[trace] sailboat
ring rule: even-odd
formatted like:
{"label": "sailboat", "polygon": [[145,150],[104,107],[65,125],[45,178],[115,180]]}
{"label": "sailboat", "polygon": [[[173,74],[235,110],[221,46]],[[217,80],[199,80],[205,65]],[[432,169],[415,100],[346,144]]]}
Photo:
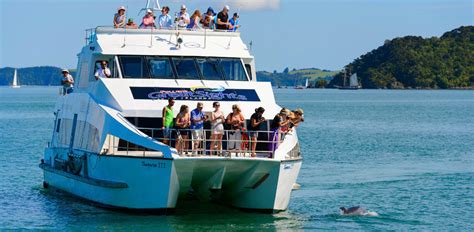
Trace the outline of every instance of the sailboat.
{"label": "sailboat", "polygon": [[20,86],[18,84],[17,73],[17,69],[15,69],[14,72],[13,82],[12,83],[11,88],[20,88]]}
{"label": "sailboat", "polygon": [[305,89],[309,87],[309,82],[308,78],[306,78],[305,85],[303,86],[300,85],[295,87],[295,89]]}
{"label": "sailboat", "polygon": [[[359,86],[358,78],[356,72],[349,77],[349,84],[347,87],[344,83],[344,86],[340,87],[338,87],[338,89],[349,90],[356,90],[361,88],[360,84]],[[345,84],[345,79],[344,82]]]}

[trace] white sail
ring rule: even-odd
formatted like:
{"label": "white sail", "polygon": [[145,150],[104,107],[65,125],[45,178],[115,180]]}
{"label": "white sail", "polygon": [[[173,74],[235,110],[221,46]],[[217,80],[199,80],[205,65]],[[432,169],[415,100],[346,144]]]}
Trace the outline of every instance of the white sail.
{"label": "white sail", "polygon": [[355,72],[354,74],[350,76],[350,85],[351,87],[355,87],[359,86],[357,75]]}
{"label": "white sail", "polygon": [[13,81],[11,87],[14,88],[19,88],[20,86],[18,84],[17,73],[17,69],[14,70],[14,74]]}
{"label": "white sail", "polygon": [[305,84],[305,88],[308,88],[309,86],[308,79],[307,77]]}

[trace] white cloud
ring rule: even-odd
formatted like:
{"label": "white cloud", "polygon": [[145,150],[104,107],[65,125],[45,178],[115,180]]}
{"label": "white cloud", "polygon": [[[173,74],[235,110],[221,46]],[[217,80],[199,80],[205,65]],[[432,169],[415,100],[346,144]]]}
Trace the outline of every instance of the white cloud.
{"label": "white cloud", "polygon": [[275,10],[279,9],[280,4],[280,0],[225,0],[224,2],[232,7],[242,10],[247,10],[245,11],[252,10]]}

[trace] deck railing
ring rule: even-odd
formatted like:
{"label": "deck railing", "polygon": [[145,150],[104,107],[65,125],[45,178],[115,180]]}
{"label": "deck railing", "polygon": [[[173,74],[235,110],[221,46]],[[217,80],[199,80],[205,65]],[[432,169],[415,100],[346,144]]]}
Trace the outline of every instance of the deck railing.
{"label": "deck railing", "polygon": [[[180,156],[214,156],[237,157],[247,157],[274,158],[274,153],[285,137],[285,133],[280,132],[266,131],[227,130],[223,130],[222,139],[211,139],[212,130],[208,129],[197,130],[187,129],[169,129],[168,136],[164,136],[164,130],[161,128],[137,128],[152,138],[176,148]],[[127,155],[132,152],[144,155],[156,152],[134,144],[125,140],[115,141],[120,138],[114,137],[109,146],[109,150],[113,150],[117,153],[123,152]],[[192,136],[193,133],[203,133],[202,138],[197,138]],[[252,140],[252,135],[257,135],[257,141]],[[252,148],[255,143],[256,148],[254,151]],[[111,144],[118,144],[118,146],[114,146]]]}

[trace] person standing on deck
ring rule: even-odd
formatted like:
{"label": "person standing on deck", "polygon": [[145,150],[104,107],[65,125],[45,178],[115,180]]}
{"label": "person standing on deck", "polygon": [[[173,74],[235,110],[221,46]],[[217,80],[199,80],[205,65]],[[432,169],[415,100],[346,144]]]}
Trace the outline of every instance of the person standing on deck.
{"label": "person standing on deck", "polygon": [[222,152],[222,139],[224,131],[224,119],[225,121],[224,115],[220,109],[220,103],[218,102],[214,102],[212,106],[216,109],[211,113],[211,138],[210,151],[211,155],[213,155],[213,151],[216,150],[219,156]]}
{"label": "person standing on deck", "polygon": [[101,62],[101,66],[96,72],[94,76],[95,76],[96,80],[98,80],[100,78],[110,78],[111,76],[111,72],[109,68],[107,66],[108,62],[104,60],[102,61]]}
{"label": "person standing on deck", "polygon": [[230,8],[230,7],[226,5],[223,9],[217,16],[217,24],[216,28],[220,30],[227,30],[229,29],[231,25],[229,22],[229,17],[228,12]]}
{"label": "person standing on deck", "polygon": [[237,31],[238,28],[240,28],[238,17],[239,19],[239,17],[238,13],[234,13],[232,18],[229,21],[230,24],[229,29],[231,31]]}
{"label": "person standing on deck", "polygon": [[186,6],[182,4],[180,12],[177,14],[177,18],[175,20],[177,24],[178,28],[183,29],[187,27],[187,26],[190,22],[190,17],[188,13],[186,12],[187,10]]}
{"label": "person standing on deck", "polygon": [[169,144],[169,138],[171,138],[171,129],[173,128],[174,122],[174,113],[172,108],[174,104],[175,103],[174,98],[169,98],[168,101],[168,105],[163,108],[162,113],[162,123],[163,139],[163,143],[168,144]]}
{"label": "person standing on deck", "polygon": [[63,77],[61,81],[61,82],[63,86],[63,95],[65,95],[69,94],[73,92],[73,89],[74,79],[67,69],[63,69],[62,71]]}
{"label": "person standing on deck", "polygon": [[256,157],[256,150],[258,134],[258,131],[261,130],[261,124],[265,122],[265,117],[264,119],[263,114],[265,110],[262,106],[256,109],[254,115],[253,113],[250,119],[249,136],[251,139],[251,149],[252,153],[251,155],[252,157]]}
{"label": "person standing on deck", "polygon": [[159,17],[158,22],[158,27],[161,29],[171,29],[173,26],[173,24],[171,16],[169,16],[169,10],[170,10],[168,6],[164,6],[162,9],[162,13]]}
{"label": "person standing on deck", "polygon": [[207,118],[206,116],[202,111],[203,107],[203,103],[202,102],[198,102],[197,104],[197,108],[191,111],[190,120],[191,118],[191,125],[190,130],[191,128],[192,145],[192,149],[194,154],[197,154],[198,149],[202,148],[201,144],[203,140],[204,136],[204,122]]}
{"label": "person standing on deck", "polygon": [[114,28],[124,28],[126,24],[126,18],[125,14],[126,8],[123,6],[122,6],[118,8],[118,14],[117,12],[114,16]]}
{"label": "person standing on deck", "polygon": [[140,26],[141,29],[148,29],[155,28],[155,17],[153,11],[151,9],[147,9],[147,14],[142,18],[142,22]]}

